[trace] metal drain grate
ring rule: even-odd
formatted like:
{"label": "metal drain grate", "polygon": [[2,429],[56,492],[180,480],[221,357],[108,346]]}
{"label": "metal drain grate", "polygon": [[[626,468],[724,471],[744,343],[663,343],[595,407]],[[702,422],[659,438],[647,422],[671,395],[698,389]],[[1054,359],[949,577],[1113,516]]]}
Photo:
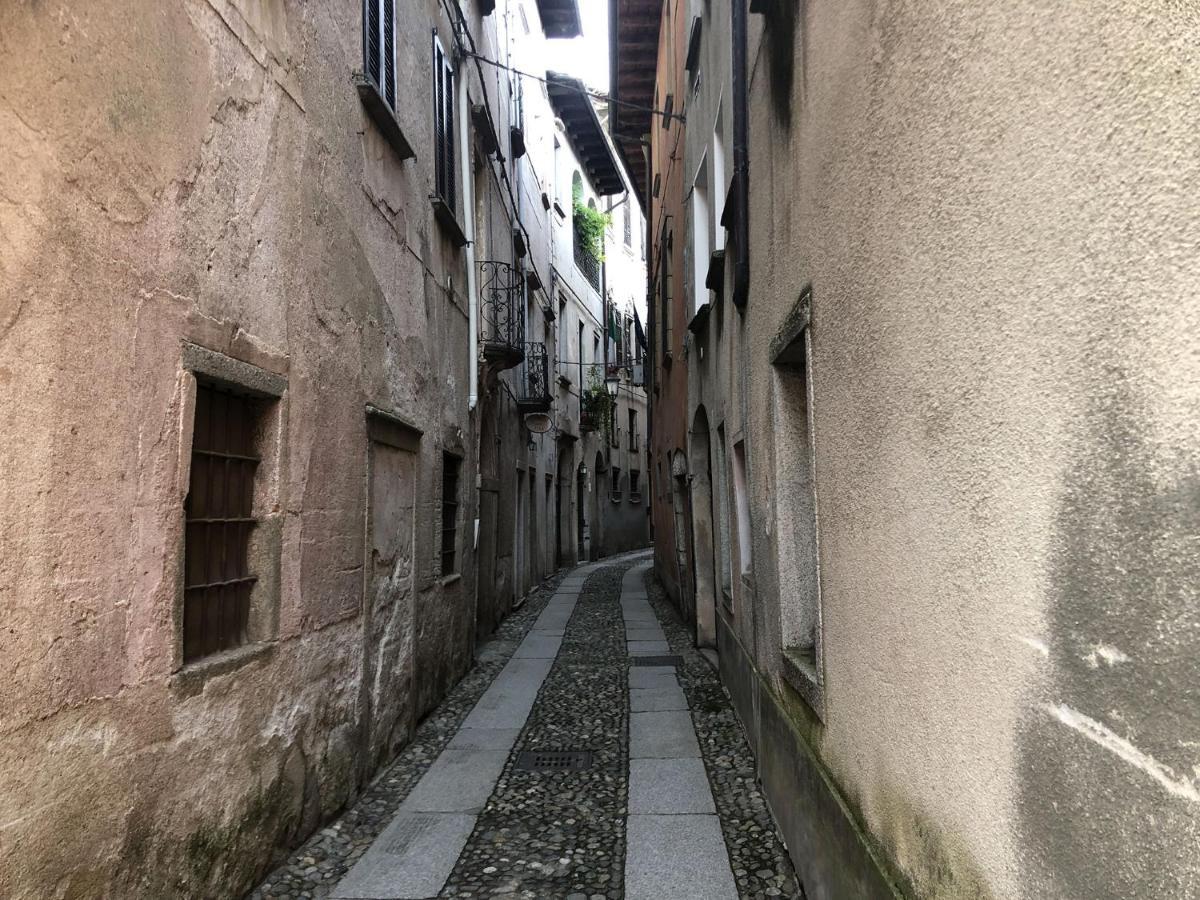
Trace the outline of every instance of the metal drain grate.
{"label": "metal drain grate", "polygon": [[544,750],[540,751],[523,751],[518,754],[515,769],[525,771],[564,771],[577,772],[590,768],[592,763],[592,753],[588,751],[566,750]]}
{"label": "metal drain grate", "polygon": [[639,656],[630,658],[630,666],[643,667],[682,666],[683,661],[681,656],[675,655],[665,655],[661,656]]}

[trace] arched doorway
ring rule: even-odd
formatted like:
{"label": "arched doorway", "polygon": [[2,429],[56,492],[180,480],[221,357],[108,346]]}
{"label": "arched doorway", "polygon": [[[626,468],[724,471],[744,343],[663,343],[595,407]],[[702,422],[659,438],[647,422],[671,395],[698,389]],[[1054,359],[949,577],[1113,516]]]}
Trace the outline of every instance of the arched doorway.
{"label": "arched doorway", "polygon": [[709,424],[705,408],[701,405],[696,412],[689,438],[690,465],[692,477],[690,484],[696,615],[696,642],[699,647],[716,647],[716,574],[713,535],[713,505]]}

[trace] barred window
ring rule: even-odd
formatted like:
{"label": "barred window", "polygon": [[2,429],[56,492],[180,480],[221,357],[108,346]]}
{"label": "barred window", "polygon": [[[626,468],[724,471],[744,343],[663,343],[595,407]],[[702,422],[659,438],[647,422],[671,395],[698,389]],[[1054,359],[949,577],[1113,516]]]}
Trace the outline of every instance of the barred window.
{"label": "barred window", "polygon": [[456,208],[455,135],[454,96],[454,75],[450,60],[434,31],[433,40],[434,123],[436,193],[452,213]]}
{"label": "barred window", "polygon": [[453,574],[457,571],[457,531],[459,476],[460,461],[458,457],[444,453],[443,458],[442,487],[442,528],[440,562],[442,576]]}
{"label": "barred window", "polygon": [[614,466],[611,470],[611,500],[614,502],[619,502],[622,496],[621,477],[621,469]]}
{"label": "barred window", "polygon": [[185,663],[246,644],[252,590],[257,579],[251,568],[249,548],[256,521],[253,508],[256,473],[260,462],[255,443],[267,402],[201,383],[197,386],[189,487],[185,507],[183,654]]}
{"label": "barred window", "polygon": [[375,84],[388,106],[395,110],[396,102],[396,83],[394,29],[395,23],[394,0],[364,0],[363,29],[364,71]]}

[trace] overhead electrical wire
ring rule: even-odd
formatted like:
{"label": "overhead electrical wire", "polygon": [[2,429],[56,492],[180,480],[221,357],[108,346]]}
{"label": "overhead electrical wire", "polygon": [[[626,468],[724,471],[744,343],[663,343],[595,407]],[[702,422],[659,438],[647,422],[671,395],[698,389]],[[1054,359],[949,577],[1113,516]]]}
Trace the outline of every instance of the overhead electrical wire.
{"label": "overhead electrical wire", "polygon": [[668,120],[677,119],[681,122],[686,122],[684,114],[654,108],[615,99],[607,94],[584,87],[578,87],[549,79],[496,61],[476,53],[471,52],[477,63],[481,62],[497,68],[511,72],[519,76],[535,80],[544,84],[553,84],[589,97],[601,100],[607,103],[660,116]]}

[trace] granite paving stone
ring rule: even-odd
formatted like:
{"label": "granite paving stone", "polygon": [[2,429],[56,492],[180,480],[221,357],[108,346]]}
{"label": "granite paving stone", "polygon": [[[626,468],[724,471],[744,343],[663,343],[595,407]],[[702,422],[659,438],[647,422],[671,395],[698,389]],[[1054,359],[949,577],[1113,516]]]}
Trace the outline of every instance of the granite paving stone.
{"label": "granite paving stone", "polygon": [[447,747],[418,783],[404,803],[406,810],[423,812],[475,812],[484,805],[509,755],[509,750],[456,749]]}
{"label": "granite paving stone", "polygon": [[556,657],[564,635],[550,635],[538,630],[531,633],[516,650],[514,658],[527,658],[552,659]]}
{"label": "granite paving stone", "polygon": [[708,814],[715,815],[716,811],[703,762],[698,758],[668,759],[630,759],[629,814]]}
{"label": "granite paving stone", "polygon": [[700,751],[689,713],[685,711],[661,710],[630,714],[630,743],[629,752],[631,758],[667,758],[700,757]]}
{"label": "granite paving stone", "polygon": [[631,713],[664,710],[688,710],[686,697],[677,682],[671,686],[647,688],[634,688],[630,690],[630,707]]}
{"label": "granite paving stone", "polygon": [[630,815],[628,829],[629,850],[626,863],[625,900],[737,900],[738,894],[718,819],[716,815]]}
{"label": "granite paving stone", "polygon": [[676,677],[674,667],[666,666],[644,666],[630,669],[628,677],[630,688],[647,689],[678,687],[679,683]]}
{"label": "granite paving stone", "polygon": [[670,649],[669,645],[665,639],[661,640],[628,640],[627,647],[630,653],[639,652],[650,654],[660,653],[664,654],[668,653]]}
{"label": "granite paving stone", "polygon": [[640,641],[644,640],[655,641],[666,641],[666,636],[660,627],[634,627],[632,628],[627,626],[626,635],[628,641]]}
{"label": "granite paving stone", "polygon": [[475,816],[459,813],[402,813],[393,820],[346,877],[337,884],[331,896],[337,900],[422,900],[436,895],[455,863],[474,825]]}

